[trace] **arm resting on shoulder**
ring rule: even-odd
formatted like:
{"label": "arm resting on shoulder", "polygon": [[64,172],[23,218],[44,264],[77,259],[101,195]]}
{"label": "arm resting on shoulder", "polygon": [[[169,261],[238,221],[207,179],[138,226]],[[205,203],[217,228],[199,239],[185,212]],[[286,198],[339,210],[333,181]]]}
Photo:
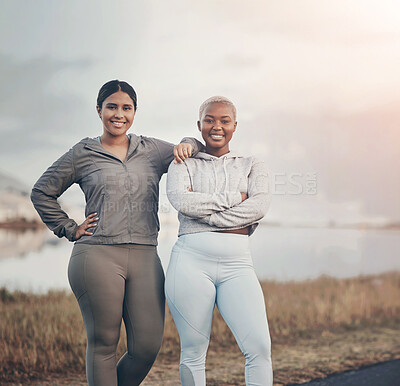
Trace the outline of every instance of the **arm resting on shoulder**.
{"label": "arm resting on shoulder", "polygon": [[199,141],[195,138],[191,137],[184,137],[181,141],[180,143],[186,143],[191,144],[193,148],[192,153],[192,157],[197,155],[200,151],[201,152],[205,151],[205,146]]}
{"label": "arm resting on shoulder", "polygon": [[[174,159],[174,144],[162,140],[149,137],[148,139],[152,142],[153,146],[157,149],[158,158],[154,162],[160,165],[162,174],[166,173],[170,164]],[[184,143],[191,144],[193,148],[192,152],[192,156],[194,156],[200,151],[204,150],[204,145],[196,139],[189,137],[184,137],[180,143]]]}

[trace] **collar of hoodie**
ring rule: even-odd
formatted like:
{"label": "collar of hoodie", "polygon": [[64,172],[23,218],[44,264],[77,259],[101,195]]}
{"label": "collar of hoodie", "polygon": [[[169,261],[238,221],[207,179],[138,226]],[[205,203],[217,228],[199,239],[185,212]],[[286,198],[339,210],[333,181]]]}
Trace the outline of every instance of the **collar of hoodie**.
{"label": "collar of hoodie", "polygon": [[[223,157],[223,167],[225,178],[225,183],[224,187],[223,192],[226,192],[227,186],[227,182],[228,176],[226,166],[226,161],[227,157]],[[215,162],[215,160],[212,160],[213,170],[214,170],[215,182],[216,189],[217,189],[218,183],[218,175],[216,171]]]}
{"label": "collar of hoodie", "polygon": [[[83,142],[86,148],[112,157],[122,162],[119,158],[105,149],[101,144],[100,137],[91,138],[87,137],[80,142]],[[141,137],[134,134],[128,134],[127,136],[129,140],[129,146],[126,159],[123,163],[127,162],[128,160],[139,145],[142,139]]]}
{"label": "collar of hoodie", "polygon": [[193,158],[203,159],[207,161],[211,161],[211,162],[213,169],[215,180],[215,185],[217,189],[218,183],[218,174],[216,170],[215,163],[219,160],[223,159],[223,167],[225,178],[225,183],[224,187],[223,192],[226,192],[228,184],[227,185],[228,175],[226,165],[226,159],[242,158],[243,156],[231,151],[219,157],[214,156],[207,153],[200,152]]}

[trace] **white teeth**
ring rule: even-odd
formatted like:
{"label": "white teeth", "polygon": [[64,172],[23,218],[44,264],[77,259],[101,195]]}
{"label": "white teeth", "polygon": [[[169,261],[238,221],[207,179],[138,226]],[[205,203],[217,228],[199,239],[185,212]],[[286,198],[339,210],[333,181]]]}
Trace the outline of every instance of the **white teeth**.
{"label": "white teeth", "polygon": [[212,134],[211,137],[214,138],[218,139],[223,138],[223,135],[220,135]]}

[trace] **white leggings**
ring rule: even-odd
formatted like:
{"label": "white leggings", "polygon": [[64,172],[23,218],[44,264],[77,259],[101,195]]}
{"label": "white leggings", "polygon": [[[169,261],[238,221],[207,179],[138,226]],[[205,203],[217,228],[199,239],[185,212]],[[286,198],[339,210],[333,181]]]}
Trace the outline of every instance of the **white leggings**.
{"label": "white leggings", "polygon": [[181,346],[180,376],[183,386],[202,386],[206,385],[205,374],[205,361],[209,340],[214,306],[216,304],[222,316],[234,335],[238,344],[246,359],[245,368],[246,386],[272,386],[271,344],[264,299],[261,287],[255,274],[249,249],[248,235],[212,232],[202,232],[180,236],[173,248],[167,272],[165,286],[167,301],[180,336]]}

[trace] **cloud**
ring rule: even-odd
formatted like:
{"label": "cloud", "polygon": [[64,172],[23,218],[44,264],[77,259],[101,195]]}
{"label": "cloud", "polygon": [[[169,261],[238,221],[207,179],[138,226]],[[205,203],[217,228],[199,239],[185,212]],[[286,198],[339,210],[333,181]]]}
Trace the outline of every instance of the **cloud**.
{"label": "cloud", "polygon": [[54,143],[54,135],[60,140],[64,137],[61,129],[63,122],[74,120],[74,112],[81,102],[79,95],[70,94],[65,88],[62,93],[54,90],[52,84],[53,78],[58,74],[68,69],[78,71],[89,66],[89,62],[85,60],[67,62],[44,57],[23,61],[16,61],[4,55],[0,57],[0,81],[2,85],[3,97],[0,104],[0,117],[2,121],[2,135],[6,136],[0,144],[0,150],[4,153],[18,153],[19,147],[12,148],[9,141],[13,139],[32,144],[49,144]]}
{"label": "cloud", "polygon": [[[15,12],[22,3],[10,2],[2,16],[0,42],[4,48],[0,63],[0,79],[3,91],[0,106],[0,162],[29,183],[33,182],[41,171],[82,137],[101,134],[101,126],[94,110],[95,98],[101,83],[116,77],[130,81],[139,93],[139,108],[132,131],[176,142],[183,136],[198,135],[195,125],[200,103],[211,95],[226,95],[237,104],[239,124],[232,145],[245,153],[256,153],[264,157],[273,172],[318,172],[318,181],[327,203],[343,208],[331,212],[344,217],[348,203],[370,215],[399,216],[399,182],[392,173],[400,166],[396,144],[399,140],[400,117],[397,111],[400,100],[400,52],[397,48],[400,30],[397,20],[399,5],[395,2],[366,0],[361,8],[357,1],[268,1],[206,0],[202,2],[173,0],[166,2],[151,0],[145,2],[87,3],[71,0],[48,4],[44,1],[27,4],[24,13]],[[294,202],[303,212],[309,210],[305,199]]]}
{"label": "cloud", "polygon": [[66,87],[60,92],[53,84],[54,77],[67,70],[78,71],[88,68],[90,64],[87,60],[73,61],[69,62],[43,57],[22,61],[15,60],[3,55],[0,59],[0,81],[2,85],[2,96],[0,106],[0,160],[3,170],[30,185],[47,166],[64,152],[79,138],[83,137],[82,130],[82,122],[87,125],[93,117],[85,116],[84,111],[89,110],[80,95],[70,93]]}
{"label": "cloud", "polygon": [[[317,197],[321,193],[326,201],[328,210],[329,204],[343,204],[342,211],[331,211],[338,217],[345,216],[347,202],[358,202],[364,214],[375,218],[381,216],[396,219],[400,218],[400,180],[396,172],[400,167],[400,155],[398,149],[400,138],[400,114],[393,104],[392,109],[378,108],[354,114],[344,114],[339,111],[322,114],[317,112],[313,115],[264,113],[264,114],[242,123],[238,128],[236,142],[242,149],[251,148],[251,143],[264,144],[268,151],[265,158],[272,172],[285,174],[315,172],[317,175],[318,191]],[[265,122],[262,127],[258,126],[258,122]]]}

